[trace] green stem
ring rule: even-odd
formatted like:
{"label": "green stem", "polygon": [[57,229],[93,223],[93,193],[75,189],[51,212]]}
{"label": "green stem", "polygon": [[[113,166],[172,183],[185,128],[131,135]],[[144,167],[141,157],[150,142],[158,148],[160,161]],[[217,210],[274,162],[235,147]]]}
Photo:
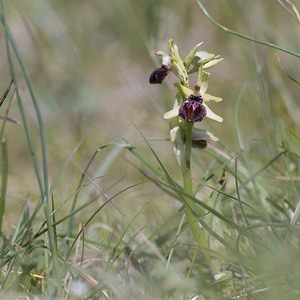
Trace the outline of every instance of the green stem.
{"label": "green stem", "polygon": [[185,166],[183,171],[184,189],[187,194],[193,195],[192,179],[191,174],[191,169],[190,162],[191,158],[192,140],[192,133],[193,123],[191,122],[186,122],[186,130],[185,149],[184,155],[185,161]]}
{"label": "green stem", "polygon": [[[186,129],[185,150],[184,155],[185,161],[185,165],[182,169],[183,180],[184,188],[185,193],[189,195],[193,196],[193,189],[191,171],[191,165],[190,160],[191,162],[192,139],[192,134],[193,122],[186,122]],[[194,205],[192,200],[185,196],[185,204],[186,202],[185,213],[190,227],[197,242],[200,247],[207,247],[207,240],[203,231],[199,225],[198,219],[193,213],[190,207]]]}

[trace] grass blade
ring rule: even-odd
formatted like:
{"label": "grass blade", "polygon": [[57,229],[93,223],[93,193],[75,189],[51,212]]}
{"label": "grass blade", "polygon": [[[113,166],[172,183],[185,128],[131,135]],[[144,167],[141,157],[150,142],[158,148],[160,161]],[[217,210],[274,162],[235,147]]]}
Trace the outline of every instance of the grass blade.
{"label": "grass blade", "polygon": [[248,40],[256,43],[265,46],[276,49],[289,54],[300,58],[300,53],[290,50],[287,49],[268,42],[262,41],[247,35],[237,32],[226,27],[222,25],[213,18],[208,12],[200,0],[196,0],[197,3],[205,15],[214,25],[218,27],[224,31],[234,35],[240,38]]}
{"label": "grass blade", "polygon": [[[44,205],[44,212],[48,228],[48,236],[53,259],[54,269],[59,283],[58,268],[57,251],[54,230],[50,213],[50,208],[48,198],[49,194],[48,191],[49,187],[48,180],[48,167],[47,152],[46,141],[42,117],[32,85],[29,77],[13,36],[7,23],[4,8],[3,0],[1,0],[1,20],[5,33],[5,39],[6,49],[10,70],[11,76],[15,84],[19,108],[22,116],[23,121],[26,121],[25,114],[22,103],[18,88],[11,55],[10,48],[11,47],[16,57],[26,83],[33,105],[37,118],[41,148],[43,171],[43,180],[39,173],[38,163],[34,155],[32,157],[37,179],[38,181],[41,194],[41,199]],[[34,150],[28,127],[24,124],[24,126],[27,142],[32,154],[34,154]]]}
{"label": "grass blade", "polygon": [[6,140],[2,140],[1,142],[2,156],[2,168],[1,173],[2,177],[1,182],[0,204],[0,230],[2,233],[3,218],[5,211],[6,194],[7,190],[8,178],[8,155],[7,142]]}

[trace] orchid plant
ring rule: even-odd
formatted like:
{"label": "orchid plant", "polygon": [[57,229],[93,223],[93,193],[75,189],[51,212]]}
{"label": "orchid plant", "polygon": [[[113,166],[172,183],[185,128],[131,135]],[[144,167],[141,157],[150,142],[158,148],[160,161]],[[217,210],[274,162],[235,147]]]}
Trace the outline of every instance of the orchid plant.
{"label": "orchid plant", "polygon": [[[222,98],[210,95],[207,91],[210,73],[206,71],[219,63],[222,59],[219,55],[215,55],[204,51],[198,51],[202,43],[197,44],[188,54],[184,60],[180,57],[177,45],[171,39],[168,43],[169,53],[157,50],[156,55],[161,57],[162,65],[151,73],[149,80],[150,84],[161,84],[168,74],[171,72],[176,75],[179,81],[174,84],[177,90],[177,92],[172,109],[164,114],[164,118],[169,120],[170,126],[170,140],[173,144],[174,151],[182,173],[183,178],[185,213],[193,233],[200,246],[207,247],[208,243],[207,239],[198,221],[191,208],[192,204],[192,200],[189,196],[194,196],[191,171],[191,153],[193,145],[197,145],[201,148],[205,148],[208,142],[218,140],[214,135],[206,130],[194,126],[195,123],[201,121],[205,118],[209,118],[221,123],[223,119],[209,108],[207,102],[221,102]],[[197,80],[192,87],[189,80],[189,74],[198,73]]]}

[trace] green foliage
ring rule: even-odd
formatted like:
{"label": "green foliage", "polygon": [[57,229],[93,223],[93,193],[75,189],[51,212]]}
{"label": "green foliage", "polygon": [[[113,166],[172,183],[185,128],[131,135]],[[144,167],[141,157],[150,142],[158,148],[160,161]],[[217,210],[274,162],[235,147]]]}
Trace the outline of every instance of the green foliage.
{"label": "green foliage", "polygon": [[[1,145],[0,236],[0,299],[14,299],[27,296],[39,299],[262,299],[299,299],[299,242],[299,188],[300,150],[298,90],[298,50],[300,46],[297,38],[299,15],[295,1],[205,1],[161,1],[120,0],[104,1],[13,1],[1,1],[1,47],[7,58],[1,61],[0,136]],[[205,121],[191,131],[179,131],[178,107],[193,92],[195,86],[200,87],[205,103],[224,117],[224,123]],[[179,46],[180,53],[173,41],[169,41],[172,69],[180,81],[173,87],[174,75],[169,74],[159,90],[147,85],[149,71],[159,64],[152,54],[159,47],[167,53],[166,38],[171,35]],[[181,170],[173,156],[172,143],[178,155],[179,166],[186,163],[185,145],[190,136],[193,142],[191,179],[182,184]],[[192,229],[199,222],[207,240],[198,239]],[[162,114],[173,107],[165,116],[170,122],[170,137]],[[206,93],[210,73],[213,77],[208,90],[223,98]],[[204,48],[220,54],[224,60],[220,56],[205,52]],[[220,117],[211,111],[209,115],[220,121]]]}

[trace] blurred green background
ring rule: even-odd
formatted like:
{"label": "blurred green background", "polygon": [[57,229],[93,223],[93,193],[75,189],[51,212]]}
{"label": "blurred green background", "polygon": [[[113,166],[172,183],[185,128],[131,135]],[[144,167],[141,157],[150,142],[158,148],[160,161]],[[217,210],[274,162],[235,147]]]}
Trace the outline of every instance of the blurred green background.
{"label": "blurred green background", "polygon": [[[145,147],[136,125],[148,139],[163,139],[168,137],[168,124],[162,117],[163,113],[171,107],[174,94],[173,75],[169,76],[161,86],[148,84],[149,73],[161,63],[154,55],[155,50],[167,50],[167,40],[172,37],[178,45],[183,57],[197,42],[204,42],[202,49],[222,56],[225,60],[212,71],[209,93],[224,98],[224,102],[213,107],[224,119],[223,123],[203,122],[202,126],[210,130],[220,138],[219,146],[228,153],[244,150],[251,162],[250,171],[255,170],[276,154],[275,148],[295,134],[300,121],[299,94],[299,85],[288,77],[299,80],[299,68],[298,59],[287,54],[240,39],[221,30],[210,23],[195,1],[117,0],[61,1],[11,0],[5,2],[8,20],[37,93],[45,124],[49,153],[49,168],[51,182],[55,182],[54,195],[56,203],[63,203],[73,193],[80,174],[96,148],[116,138],[125,137],[139,147]],[[225,26],[294,50],[300,49],[299,22],[275,0],[219,0],[204,2],[211,15]],[[9,182],[7,215],[8,227],[17,220],[16,207],[20,207],[26,199],[34,199],[39,195],[21,125],[8,124],[6,134],[9,147]],[[127,160],[132,159],[117,149],[102,152],[90,169],[89,174],[98,189],[106,189],[118,182],[116,189],[138,180],[139,175]],[[127,194],[125,203],[120,204],[126,216],[133,215],[148,202],[146,220],[163,218],[165,210],[157,210],[156,206],[164,208],[171,204],[163,202],[161,193],[150,186]],[[174,173],[178,171],[172,155],[172,147],[165,141],[153,141],[152,145],[164,159]],[[1,30],[0,49],[2,54],[0,58],[1,73],[0,88],[4,91],[10,79],[7,65],[3,35]],[[20,75],[20,83],[32,131],[37,130],[37,124],[24,82]],[[195,155],[199,157],[204,171],[212,160],[198,151]],[[20,120],[17,107],[14,103],[10,112],[11,117]],[[95,185],[86,187],[91,192],[83,194],[81,201],[93,194]],[[67,159],[71,161],[61,177],[57,177]],[[261,180],[274,181],[272,173]],[[70,154],[80,144],[79,149],[71,159]],[[296,6],[300,1],[293,1]],[[38,140],[34,141],[39,148]]]}
{"label": "blurred green background", "polygon": [[[299,177],[300,115],[299,92],[299,59],[285,53],[240,39],[214,26],[205,16],[195,0],[72,0],[4,0],[8,21],[33,83],[42,113],[48,145],[51,191],[57,210],[56,217],[63,217],[68,212],[81,175],[89,159],[97,148],[123,136],[153,159],[139,131],[147,138],[171,174],[179,181],[181,177],[168,138],[168,122],[161,117],[172,105],[175,93],[173,73],[160,85],[149,85],[149,74],[162,63],[154,54],[157,49],[166,51],[169,38],[175,39],[183,58],[196,43],[203,42],[201,49],[220,55],[225,59],[212,70],[208,92],[225,100],[210,106],[224,118],[224,123],[204,120],[200,125],[221,139],[208,150],[194,150],[194,186],[206,183],[205,178],[210,178],[209,184],[218,189],[223,169],[227,168],[229,176],[226,192],[235,193],[234,160],[237,154],[240,165],[240,183],[252,181],[251,176],[267,164],[287,146],[292,154],[277,161],[255,178],[251,187],[243,192],[243,199],[262,210],[268,217],[251,216],[253,223],[272,221],[289,223],[297,203]],[[148,182],[128,191],[112,201],[91,223],[85,233],[90,247],[87,256],[92,252],[102,265],[118,240],[140,249],[140,254],[153,265],[153,256],[158,262],[153,271],[160,275],[160,261],[169,252],[180,218],[179,203]],[[262,0],[205,0],[204,4],[212,16],[222,24],[232,29],[295,51],[300,51],[300,22],[292,6],[283,7],[290,1]],[[77,205],[96,199],[95,203],[77,215],[73,231],[77,230],[80,222],[85,222],[101,203],[122,188],[146,180],[137,169],[141,164],[128,153],[117,147],[101,150],[88,171]],[[25,204],[33,209],[40,198],[22,124],[7,123],[5,135],[8,142],[9,164],[9,177],[4,229],[8,233],[18,221],[21,209]],[[281,266],[277,261],[283,264],[287,273],[293,260],[281,261],[285,254],[285,249],[273,258],[268,251],[260,258],[266,265],[260,266],[260,260],[244,263],[255,275],[263,273],[274,275]],[[18,80],[38,157],[41,161],[37,121],[23,77],[18,69]],[[184,278],[193,254],[190,236],[182,234],[176,254],[178,266]],[[0,90],[4,91],[10,80],[2,29],[0,35]],[[219,194],[215,196],[206,186],[197,197],[217,206]],[[266,230],[258,228],[256,234],[272,247],[277,239]],[[236,217],[232,203],[223,195],[224,215]],[[17,104],[13,102],[8,116],[21,121]],[[295,248],[294,261],[299,261],[298,238],[291,234],[291,243]],[[230,226],[223,235],[231,242],[238,236]],[[95,278],[102,279],[96,263],[87,267],[93,270]],[[66,227],[64,222],[58,228],[63,233]],[[217,244],[216,249],[222,254],[224,249]],[[246,242],[243,249],[247,256],[248,247]],[[300,1],[294,0],[295,7],[300,7]],[[296,289],[299,283],[296,279],[292,284]],[[201,283],[196,273],[194,282]],[[177,288],[177,278],[172,283]],[[224,225],[217,224],[218,230]]]}

